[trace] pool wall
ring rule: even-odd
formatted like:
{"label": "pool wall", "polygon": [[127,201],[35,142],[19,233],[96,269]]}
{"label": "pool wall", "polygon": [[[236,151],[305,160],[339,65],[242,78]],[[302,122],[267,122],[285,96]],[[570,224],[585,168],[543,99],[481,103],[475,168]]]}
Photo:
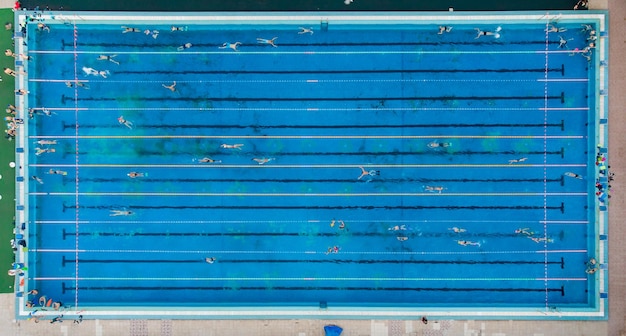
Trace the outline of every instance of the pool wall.
{"label": "pool wall", "polygon": [[[608,141],[608,37],[608,13],[604,11],[587,11],[562,14],[548,14],[541,12],[512,14],[476,13],[441,13],[437,15],[430,13],[421,15],[402,13],[371,13],[367,15],[340,13],[265,13],[261,15],[252,15],[248,13],[208,13],[201,15],[195,13],[170,15],[166,13],[152,13],[148,16],[139,16],[135,13],[45,13],[46,24],[53,26],[65,22],[115,24],[115,30],[121,24],[131,20],[137,24],[180,22],[187,25],[200,24],[235,24],[246,30],[246,25],[286,23],[294,22],[313,25],[329,21],[338,24],[376,23],[381,25],[392,24],[435,24],[442,22],[473,24],[524,23],[555,19],[558,15],[560,22],[578,22],[582,20],[597,22],[600,28],[595,69],[595,85],[590,85],[590,97],[594,97],[595,116],[588,119],[595,124],[594,141],[588,141],[588,151],[607,153]],[[73,307],[66,311],[67,315],[80,314],[93,318],[172,318],[238,318],[262,319],[275,318],[347,318],[364,319],[379,318],[383,319],[396,318],[417,319],[425,315],[432,317],[486,319],[592,319],[603,320],[608,318],[608,294],[607,245],[608,207],[596,200],[596,208],[590,210],[595,218],[594,234],[589,237],[588,247],[595,249],[601,269],[597,272],[596,291],[588,294],[594,298],[596,304],[591,307],[550,309],[542,310],[507,307],[494,309],[440,308],[435,307],[405,308],[396,307],[392,308],[334,307],[325,305],[296,307],[208,307],[198,308],[168,307],[167,312],[161,307]],[[29,177],[27,154],[30,150],[28,136],[28,123],[24,123],[23,130],[16,139],[17,187],[16,225],[31,222],[27,209],[29,209],[28,184],[34,182]],[[25,309],[25,293],[30,289],[21,283],[22,277],[16,277],[16,318],[27,319],[31,310]],[[16,104],[21,118],[28,119],[28,101],[24,95],[17,95]],[[36,225],[28,225],[25,232],[16,231],[16,239],[35,236],[37,232],[31,231]],[[28,75],[17,75],[16,88],[28,90]],[[16,262],[28,264],[28,251],[25,247],[16,253]],[[16,26],[25,22],[33,12],[16,12]],[[16,53],[26,53],[21,34],[16,33]],[[604,182],[597,169],[590,164],[589,173]],[[38,313],[48,316],[58,315],[56,311],[46,311]],[[28,278],[29,272],[37,273],[32,265],[23,278]],[[37,94],[33,90],[28,94]]]}

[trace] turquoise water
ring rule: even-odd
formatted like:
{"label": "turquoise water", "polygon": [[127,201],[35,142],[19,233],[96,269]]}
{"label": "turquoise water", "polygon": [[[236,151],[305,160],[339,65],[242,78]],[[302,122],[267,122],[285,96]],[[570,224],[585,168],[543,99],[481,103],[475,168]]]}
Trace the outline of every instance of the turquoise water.
{"label": "turquoise water", "polygon": [[[525,25],[502,25],[498,36],[478,36],[474,25],[456,25],[449,33],[437,34],[437,26],[324,25],[312,27],[314,34],[298,34],[300,25],[219,26],[188,25],[181,31],[170,31],[170,25],[136,27],[143,32],[123,34],[119,26],[78,24],[75,34],[72,25],[52,25],[49,33],[29,26],[29,106],[50,111],[50,116],[37,113],[29,122],[31,141],[56,140],[56,145],[34,145],[30,147],[54,148],[56,152],[30,156],[30,172],[45,183],[30,182],[31,252],[28,259],[34,272],[28,286],[67,304],[87,306],[127,306],[304,305],[406,307],[585,307],[593,305],[594,278],[585,273],[585,263],[592,255],[594,187],[586,178],[594,175],[594,134],[589,82],[594,80],[594,65],[572,50],[585,48],[587,35],[580,31],[580,24],[561,25],[567,32],[545,34],[546,23],[535,22]],[[256,38],[275,38],[276,47],[257,43]],[[105,72],[106,77],[84,73],[83,67]],[[239,41],[238,51],[218,46]],[[96,59],[100,55],[114,55],[114,62]],[[563,175],[568,171],[585,177],[580,180]],[[559,48],[559,35],[568,41],[565,48]],[[129,121],[128,127],[117,121],[120,116]],[[480,27],[495,32],[497,24]],[[49,174],[52,168],[68,175]],[[143,176],[130,179],[131,171]],[[178,51],[187,42],[191,47]]]}

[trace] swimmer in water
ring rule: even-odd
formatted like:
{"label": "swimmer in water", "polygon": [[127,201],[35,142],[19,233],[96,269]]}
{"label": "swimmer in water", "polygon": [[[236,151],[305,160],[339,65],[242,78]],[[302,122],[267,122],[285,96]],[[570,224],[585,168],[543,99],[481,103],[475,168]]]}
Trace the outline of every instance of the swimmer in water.
{"label": "swimmer in water", "polygon": [[234,145],[226,144],[222,144],[221,143],[220,148],[227,149],[233,149],[242,150],[242,147],[245,145],[243,144],[232,144]]}
{"label": "swimmer in water", "polygon": [[53,153],[57,151],[53,148],[41,148],[37,147],[36,149],[35,147],[35,155],[39,156],[40,155],[46,153]]}
{"label": "swimmer in water", "polygon": [[325,252],[326,256],[327,255],[331,253],[338,253],[340,249],[338,246],[328,247],[326,254]]}
{"label": "swimmer in water", "polygon": [[363,168],[364,167],[359,166],[359,167],[361,170],[361,175],[356,179],[360,180],[364,177],[369,176],[370,178],[370,179],[375,176],[379,176],[380,175],[380,171],[374,170],[370,170],[368,171]]}
{"label": "swimmer in water", "polygon": [[253,158],[252,160],[256,162],[260,165],[262,165],[271,161],[275,160],[275,158]]}
{"label": "swimmer in water", "polygon": [[216,258],[214,257],[207,257],[206,259],[205,257],[205,262],[211,264],[213,264],[216,260]]}
{"label": "swimmer in water", "polygon": [[275,38],[269,39],[258,38],[256,39],[259,44],[266,44],[270,45],[274,47],[278,47],[277,46],[275,43],[277,37],[273,37]]}
{"label": "swimmer in water", "polygon": [[461,228],[457,227],[451,227],[453,228],[448,228],[448,230],[450,230],[454,232],[455,233],[462,233],[466,232],[466,229]]}
{"label": "swimmer in water", "polygon": [[178,51],[182,51],[186,49],[188,49],[192,47],[192,44],[190,43],[186,43],[182,45],[177,48]]}
{"label": "swimmer in water", "polygon": [[336,220],[334,219],[332,219],[330,225],[330,227],[334,227],[336,222]]}
{"label": "swimmer in water", "polygon": [[171,26],[171,30],[172,32],[177,31],[187,31],[187,26]]}
{"label": "swimmer in water", "polygon": [[298,34],[308,34],[312,35],[314,33],[312,29],[313,28],[309,28],[299,27],[300,31],[299,30]]}
{"label": "swimmer in water", "polygon": [[572,172],[566,172],[565,171],[564,176],[572,177],[573,178],[580,179],[582,180],[583,178],[584,177],[578,174],[576,174]]}
{"label": "swimmer in water", "polygon": [[46,173],[56,175],[61,175],[66,176],[68,173],[65,171],[59,170],[55,170],[51,169]]}
{"label": "swimmer in water", "polygon": [[401,231],[407,230],[406,225],[402,224],[404,225],[401,225],[397,226],[399,225],[393,226],[388,228],[389,231],[398,231],[403,230]]}
{"label": "swimmer in water", "polygon": [[223,45],[217,48],[221,49],[225,49],[229,48],[235,51],[239,51],[238,48],[238,46],[242,44],[241,42],[237,42],[233,43],[225,42],[227,43],[223,43]]}
{"label": "swimmer in water", "polygon": [[444,148],[451,147],[453,143],[449,142],[440,142],[436,140],[434,141],[429,143],[427,146],[432,149],[439,148]]}
{"label": "swimmer in water", "polygon": [[518,234],[524,235],[531,236],[535,233],[531,231],[528,231],[531,229],[527,228],[519,228],[515,230],[515,233]]}
{"label": "swimmer in water", "polygon": [[146,35],[151,35],[152,33],[152,36],[155,40],[158,37],[159,33],[159,31],[157,30],[152,30],[152,31],[148,29],[144,31],[145,36]]}
{"label": "swimmer in water", "polygon": [[405,236],[398,236],[396,237],[398,241],[407,241],[409,238]]}
{"label": "swimmer in water", "polygon": [[553,25],[549,25],[549,27],[543,31],[550,33],[553,32],[563,32],[567,31],[567,28],[559,27],[557,27]]}
{"label": "swimmer in water", "polygon": [[127,33],[132,32],[141,33],[142,31],[141,29],[128,27],[124,26],[120,27],[123,29],[122,33]]}
{"label": "swimmer in water", "polygon": [[57,144],[57,140],[41,140],[34,142],[40,145],[55,145]]}
{"label": "swimmer in water", "polygon": [[558,48],[562,48],[567,47],[567,42],[571,40],[573,40],[573,38],[567,39],[565,39],[561,36],[559,36],[559,44]]}
{"label": "swimmer in water", "polygon": [[339,229],[341,230],[345,229],[346,225],[344,221],[343,220],[339,220]]}
{"label": "swimmer in water", "polygon": [[135,172],[130,172],[126,175],[131,178],[146,177],[147,175],[147,173]]}
{"label": "swimmer in water", "polygon": [[478,242],[476,242],[465,240],[457,240],[457,242],[459,245],[466,246],[476,246],[480,247],[482,245]]}
{"label": "swimmer in water", "polygon": [[476,39],[480,38],[482,36],[492,36],[497,39],[497,38],[501,38],[500,37],[499,31],[500,32],[502,28],[501,27],[497,27],[494,32],[487,31],[483,31],[478,28],[475,28],[476,32],[477,30],[477,36],[474,38]]}
{"label": "swimmer in water", "polygon": [[98,60],[110,61],[111,62],[117,65],[121,64],[120,63],[114,59],[117,55],[99,55],[97,59]]}
{"label": "swimmer in water", "polygon": [[124,210],[111,210],[110,212],[110,216],[128,216],[133,215],[133,213],[132,211]]}
{"label": "swimmer in water", "polygon": [[428,192],[433,192],[442,193],[442,192],[445,188],[442,186],[424,186],[424,190]]}
{"label": "swimmer in water", "polygon": [[549,238],[543,237],[527,237],[537,243],[544,242],[549,243],[553,243],[554,241],[554,240]]}
{"label": "swimmer in water", "polygon": [[127,120],[122,116],[121,116],[117,118],[118,122],[118,123],[127,127],[130,129],[134,128],[133,127],[133,123]]}
{"label": "swimmer in water", "polygon": [[219,160],[215,160],[209,157],[206,157],[198,161],[200,163],[220,163],[223,161]]}
{"label": "swimmer in water", "polygon": [[176,82],[175,80],[172,85],[167,86],[164,84],[162,84],[163,87],[171,91],[172,92],[176,92],[176,88],[175,87],[177,83]]}
{"label": "swimmer in water", "polygon": [[31,178],[36,181],[40,184],[44,184],[43,180],[40,178],[36,176],[32,176]]}
{"label": "swimmer in water", "polygon": [[522,158],[509,160],[508,163],[508,164],[519,163],[525,162],[525,161],[529,159],[525,157]]}
{"label": "swimmer in water", "polygon": [[446,26],[439,26],[439,29],[438,34],[441,35],[444,33],[450,33],[453,28],[454,27]]}

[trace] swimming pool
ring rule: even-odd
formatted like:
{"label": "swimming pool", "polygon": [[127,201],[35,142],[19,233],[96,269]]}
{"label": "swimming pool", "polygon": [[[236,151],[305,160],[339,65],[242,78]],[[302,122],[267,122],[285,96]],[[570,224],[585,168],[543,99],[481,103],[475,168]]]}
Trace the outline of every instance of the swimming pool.
{"label": "swimming pool", "polygon": [[[184,317],[334,316],[359,317],[477,316],[503,318],[605,318],[605,205],[599,202],[594,181],[606,182],[595,164],[597,153],[606,151],[604,87],[605,14],[443,15],[372,14],[368,16],[323,14],[133,16],[115,13],[69,13],[39,16],[26,12],[17,14],[18,22],[28,21],[22,50],[30,55],[17,86],[25,91],[17,96],[25,121],[16,156],[20,164],[18,222],[24,222],[28,246],[19,259],[28,266],[24,291],[36,288],[39,294],[18,296],[18,316],[26,317],[33,308],[24,308],[26,301],[61,302],[67,311],[102,317],[173,315]],[[591,36],[598,45],[586,51]],[[589,23],[597,35],[581,29]]]}

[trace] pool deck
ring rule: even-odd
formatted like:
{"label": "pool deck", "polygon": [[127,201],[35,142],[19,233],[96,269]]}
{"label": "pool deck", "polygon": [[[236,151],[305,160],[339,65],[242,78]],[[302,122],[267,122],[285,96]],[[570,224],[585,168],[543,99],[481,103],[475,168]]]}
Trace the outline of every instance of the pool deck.
{"label": "pool deck", "polygon": [[[525,335],[565,335],[569,336],[586,335],[602,335],[619,336],[626,335],[624,321],[626,317],[626,247],[621,240],[626,236],[626,229],[619,220],[626,217],[623,188],[626,171],[623,164],[626,159],[626,139],[621,135],[626,133],[626,116],[623,112],[626,106],[626,95],[622,94],[626,79],[626,63],[620,60],[626,51],[626,39],[618,33],[626,31],[626,3],[622,0],[591,0],[592,9],[609,9],[610,31],[615,32],[610,41],[609,96],[610,125],[609,140],[611,170],[616,173],[616,179],[612,184],[612,196],[610,208],[609,243],[609,321],[599,322],[572,321],[446,320],[437,321],[433,319],[427,324],[417,321],[389,320],[193,320],[86,320],[79,325],[73,324],[71,320],[52,325],[47,321],[36,324],[31,321],[14,321],[14,296],[10,294],[0,294],[0,323],[4,325],[2,335],[81,335],[152,336],[219,335],[223,336],[238,335],[281,335],[312,336],[323,335],[323,325],[336,324],[344,328],[343,336],[368,335],[382,336],[427,335],[484,335],[502,336]],[[0,7],[11,7],[14,1],[0,0]]]}

